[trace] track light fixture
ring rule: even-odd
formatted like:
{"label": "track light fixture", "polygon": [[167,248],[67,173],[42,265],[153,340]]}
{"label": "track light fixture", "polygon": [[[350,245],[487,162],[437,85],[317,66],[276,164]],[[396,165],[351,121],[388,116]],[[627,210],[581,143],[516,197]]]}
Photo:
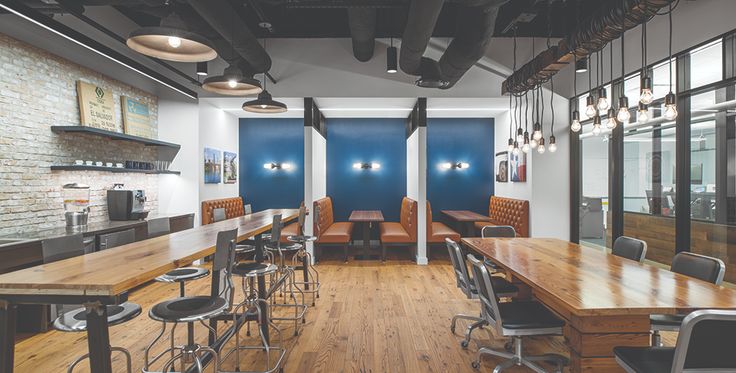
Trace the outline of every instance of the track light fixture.
{"label": "track light fixture", "polygon": [[588,71],[588,60],[587,58],[583,58],[575,61],[575,69],[576,73],[583,73]]}
{"label": "track light fixture", "polygon": [[395,74],[398,70],[397,48],[393,46],[393,37],[391,37],[390,46],[387,50],[387,67],[386,72],[390,74]]}
{"label": "track light fixture", "polygon": [[201,76],[207,76],[208,74],[208,63],[206,62],[198,62],[196,65],[196,75]]}
{"label": "track light fixture", "polygon": [[139,28],[131,33],[126,40],[126,45],[136,52],[159,59],[178,62],[202,62],[212,60],[218,56],[211,42],[206,38],[194,32],[188,30],[179,15],[172,11],[169,15],[161,19],[160,26]]}

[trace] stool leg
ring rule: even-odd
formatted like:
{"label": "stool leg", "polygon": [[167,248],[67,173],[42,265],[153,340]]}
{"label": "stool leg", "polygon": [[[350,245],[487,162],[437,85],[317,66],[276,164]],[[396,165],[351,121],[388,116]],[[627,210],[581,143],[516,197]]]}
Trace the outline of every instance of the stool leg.
{"label": "stool leg", "polygon": [[184,281],[179,281],[180,289],[180,297],[185,297],[185,285]]}

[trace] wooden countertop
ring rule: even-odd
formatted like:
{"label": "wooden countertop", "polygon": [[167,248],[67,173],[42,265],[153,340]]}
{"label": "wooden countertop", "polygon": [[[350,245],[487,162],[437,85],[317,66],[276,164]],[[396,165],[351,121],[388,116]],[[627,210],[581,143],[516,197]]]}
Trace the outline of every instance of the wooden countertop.
{"label": "wooden countertop", "polygon": [[349,217],[348,221],[353,222],[384,222],[384,217],[381,211],[377,210],[354,210]]}
{"label": "wooden countertop", "polygon": [[483,215],[467,210],[441,210],[441,212],[449,217],[455,221],[464,222],[490,221],[490,217]]}
{"label": "wooden countertop", "polygon": [[594,249],[557,239],[525,238],[463,238],[462,243],[472,250],[489,258],[524,283],[531,287],[536,297],[561,314],[570,316],[639,315],[684,313],[697,309],[736,309],[736,290],[715,285],[652,266],[625,259]]}
{"label": "wooden countertop", "polygon": [[274,214],[282,214],[283,221],[294,220],[298,214],[298,209],[272,209],[252,214],[129,244],[111,249],[25,269],[0,275],[0,294],[113,296],[152,280],[172,269],[187,265],[194,261],[214,253],[217,232],[238,227],[238,239],[242,240],[270,230]]}

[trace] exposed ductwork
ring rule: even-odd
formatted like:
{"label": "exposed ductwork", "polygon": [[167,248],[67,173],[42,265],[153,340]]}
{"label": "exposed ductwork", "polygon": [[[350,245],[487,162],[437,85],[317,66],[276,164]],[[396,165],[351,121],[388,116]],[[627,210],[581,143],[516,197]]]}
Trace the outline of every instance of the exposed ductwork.
{"label": "exposed ductwork", "polygon": [[374,53],[375,39],[376,17],[377,13],[376,8],[347,8],[353,52],[356,59],[362,62],[370,61]]}
{"label": "exposed ductwork", "polygon": [[422,76],[422,65],[431,66],[437,62],[423,56],[433,32],[436,23],[445,0],[412,0],[409,8],[409,12],[405,29],[403,33],[400,52],[400,60],[399,62],[401,70],[408,74],[418,76]]}
{"label": "exposed ductwork", "polygon": [[254,73],[263,73],[269,70],[272,62],[270,57],[244,22],[237,14],[237,12],[227,0],[212,0],[208,1],[192,0],[187,0],[188,4],[207,21],[211,27],[215,30],[227,41],[232,44],[235,51],[245,59],[252,68]]}

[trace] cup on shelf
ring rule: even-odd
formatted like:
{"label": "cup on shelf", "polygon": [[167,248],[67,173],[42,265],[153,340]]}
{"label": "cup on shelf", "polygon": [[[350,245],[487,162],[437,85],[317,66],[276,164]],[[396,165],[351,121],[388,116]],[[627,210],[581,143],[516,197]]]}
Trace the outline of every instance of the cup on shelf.
{"label": "cup on shelf", "polygon": [[102,161],[98,161],[94,164],[99,167],[103,166],[103,162]]}
{"label": "cup on shelf", "polygon": [[83,165],[84,163],[84,161],[82,160],[75,160],[74,163],[76,165]]}
{"label": "cup on shelf", "polygon": [[105,166],[108,167],[113,167],[113,163],[111,162],[106,162]]}
{"label": "cup on shelf", "polygon": [[123,163],[117,163],[116,162],[115,167],[119,168],[123,168],[124,167]]}
{"label": "cup on shelf", "polygon": [[91,166],[94,165],[94,162],[90,160],[86,160],[88,161],[85,161],[85,163],[87,166]]}

